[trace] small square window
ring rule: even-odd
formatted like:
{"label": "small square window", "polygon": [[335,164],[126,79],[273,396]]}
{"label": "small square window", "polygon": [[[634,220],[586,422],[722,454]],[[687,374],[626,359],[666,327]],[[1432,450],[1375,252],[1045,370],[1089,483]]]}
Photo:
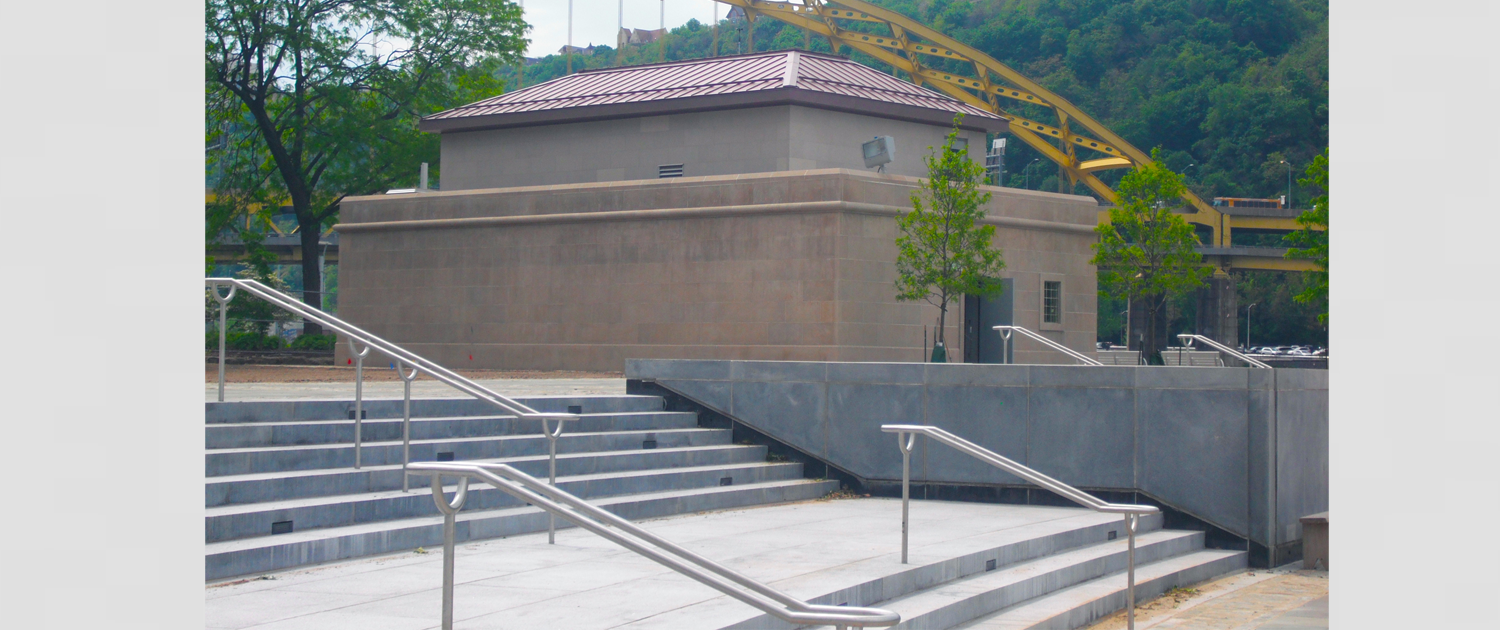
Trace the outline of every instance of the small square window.
{"label": "small square window", "polygon": [[1043,323],[1062,324],[1062,281],[1044,281],[1043,286]]}

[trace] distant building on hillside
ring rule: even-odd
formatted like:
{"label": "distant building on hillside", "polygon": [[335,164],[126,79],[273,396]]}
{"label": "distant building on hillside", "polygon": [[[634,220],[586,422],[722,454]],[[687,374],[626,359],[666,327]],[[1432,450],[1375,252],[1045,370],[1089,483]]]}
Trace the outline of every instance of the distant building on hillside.
{"label": "distant building on hillside", "polygon": [[585,55],[592,54],[596,48],[591,44],[587,47],[581,47],[565,45],[558,50],[558,54],[566,54],[570,51],[575,54]]}
{"label": "distant building on hillside", "polygon": [[742,8],[737,6],[731,8],[726,17],[726,20],[733,21],[743,21],[745,18],[745,14]]}
{"label": "distant building on hillside", "polygon": [[640,29],[621,28],[617,36],[617,42],[619,46],[632,45],[640,45],[652,43],[662,38],[666,33],[666,28],[651,30]]}

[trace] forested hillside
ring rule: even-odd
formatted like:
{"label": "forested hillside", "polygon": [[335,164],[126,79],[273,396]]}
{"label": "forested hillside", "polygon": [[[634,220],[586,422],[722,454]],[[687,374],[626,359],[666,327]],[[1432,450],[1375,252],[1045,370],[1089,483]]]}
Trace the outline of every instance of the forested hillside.
{"label": "forested hillside", "polygon": [[[1326,0],[1005,0],[989,2],[958,0],[872,0],[983,51],[1066,98],[1143,150],[1161,146],[1166,164],[1183,175],[1200,196],[1276,197],[1287,192],[1287,160],[1298,177],[1312,156],[1321,152],[1328,142],[1328,9]],[[592,55],[574,55],[575,69],[704,57],[712,54],[713,28],[695,21],[671,31],[664,43],[628,48],[623,55],[608,46],[597,46]],[[755,23],[755,51],[802,47],[828,52],[828,44],[770,18]],[[562,76],[567,71],[564,55],[552,55],[524,68],[524,86]],[[746,52],[746,23],[721,21],[719,55]],[[1025,186],[1024,166],[1040,155],[1016,142],[1008,159],[1008,186]],[[1057,168],[1044,159],[1031,168],[1030,188],[1057,191]],[[1312,194],[1293,183],[1293,203],[1300,208]],[[840,52],[884,71],[890,68],[847,49]],[[1017,112],[1050,123],[1045,113]],[[1120,172],[1102,174],[1112,184]],[[515,87],[514,75],[504,77]]]}

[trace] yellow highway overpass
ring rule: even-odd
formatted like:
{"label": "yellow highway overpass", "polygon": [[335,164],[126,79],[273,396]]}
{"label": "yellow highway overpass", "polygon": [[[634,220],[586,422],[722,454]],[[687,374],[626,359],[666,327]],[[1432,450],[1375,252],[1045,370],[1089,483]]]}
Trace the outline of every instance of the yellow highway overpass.
{"label": "yellow highway overpass", "polygon": [[[1286,248],[1249,246],[1234,246],[1231,235],[1237,230],[1277,233],[1285,233],[1303,228],[1294,219],[1306,210],[1291,208],[1252,208],[1219,206],[1207,211],[1201,209],[1181,215],[1190,223],[1207,229],[1199,229],[1200,236],[1206,236],[1207,243],[1195,249],[1210,263],[1223,270],[1304,271],[1316,270],[1316,266],[1308,259],[1285,259]],[[1109,208],[1102,208],[1097,218],[1100,225],[1109,224]]]}

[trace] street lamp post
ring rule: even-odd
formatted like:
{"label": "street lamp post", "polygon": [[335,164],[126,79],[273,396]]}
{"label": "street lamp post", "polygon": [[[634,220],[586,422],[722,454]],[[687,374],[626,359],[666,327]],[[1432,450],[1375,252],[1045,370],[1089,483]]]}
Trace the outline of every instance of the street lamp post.
{"label": "street lamp post", "polygon": [[1247,308],[1246,331],[1246,341],[1245,345],[1247,353],[1250,352],[1251,345],[1250,344],[1250,332],[1252,309],[1259,303],[1252,303]]}
{"label": "street lamp post", "polygon": [[1025,170],[1025,177],[1026,187],[1029,191],[1029,170],[1031,166],[1037,163],[1040,159],[1034,159],[1030,164],[1028,164]]}
{"label": "street lamp post", "polygon": [[1287,169],[1287,185],[1286,208],[1291,208],[1292,206],[1291,190],[1292,182],[1292,166],[1287,160],[1282,160],[1281,164],[1286,165]]}

